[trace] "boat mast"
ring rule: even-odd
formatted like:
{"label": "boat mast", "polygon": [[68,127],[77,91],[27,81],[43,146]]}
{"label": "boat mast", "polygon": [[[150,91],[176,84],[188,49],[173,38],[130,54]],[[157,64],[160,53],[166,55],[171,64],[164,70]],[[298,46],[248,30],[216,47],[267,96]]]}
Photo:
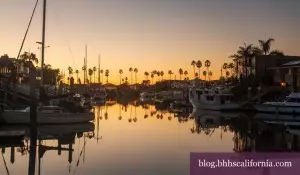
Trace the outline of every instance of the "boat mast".
{"label": "boat mast", "polygon": [[84,65],[85,63],[84,67],[85,65],[85,71],[84,72],[85,78],[84,82],[88,82],[86,80],[88,76],[87,73],[87,68],[88,70],[87,65],[87,44],[85,47],[85,60]]}
{"label": "boat mast", "polygon": [[98,60],[98,83],[102,82],[101,81],[100,76],[101,76],[100,73],[100,64],[101,60],[101,56],[99,53]]}
{"label": "boat mast", "polygon": [[42,51],[41,66],[41,86],[43,86],[43,78],[44,80],[43,75],[44,67],[45,53],[44,55],[45,49],[45,35],[46,19],[46,0],[43,0],[43,22],[42,26],[43,24],[42,29]]}

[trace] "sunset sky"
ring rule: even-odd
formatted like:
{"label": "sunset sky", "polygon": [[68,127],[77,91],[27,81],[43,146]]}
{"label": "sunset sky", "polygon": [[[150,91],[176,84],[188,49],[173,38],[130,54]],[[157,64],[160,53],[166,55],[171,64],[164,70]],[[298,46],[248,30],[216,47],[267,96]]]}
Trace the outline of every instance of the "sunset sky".
{"label": "sunset sky", "polygon": [[[191,61],[200,59],[203,63],[208,58],[212,63],[213,78],[218,78],[220,74],[220,68],[223,63],[231,60],[227,57],[236,51],[243,42],[257,44],[257,39],[275,38],[273,48],[281,50],[289,55],[300,55],[300,1],[295,0],[190,0],[48,0],[46,41],[46,45],[51,45],[46,50],[45,62],[61,69],[65,69],[69,66],[80,70],[83,65],[83,61],[86,44],[88,48],[88,67],[97,66],[98,57],[101,53],[101,68],[110,70],[110,82],[119,83],[118,69],[124,69],[124,76],[129,76],[128,67],[139,68],[139,80],[144,79],[143,72],[162,69],[166,74],[169,69],[177,73],[179,68],[186,70],[192,75]],[[0,55],[7,54],[11,57],[16,57],[36,0],[0,0],[0,21],[1,25],[0,36]],[[23,50],[34,52],[40,59],[40,52],[37,48],[36,41],[41,41],[42,11],[42,0],[40,0],[35,16],[26,41]]]}

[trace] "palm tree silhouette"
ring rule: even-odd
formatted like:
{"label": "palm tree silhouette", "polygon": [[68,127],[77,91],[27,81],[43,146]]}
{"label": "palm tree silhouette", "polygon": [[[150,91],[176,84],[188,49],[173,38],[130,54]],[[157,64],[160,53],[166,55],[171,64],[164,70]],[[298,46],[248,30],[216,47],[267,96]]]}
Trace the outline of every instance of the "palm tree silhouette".
{"label": "palm tree silhouette", "polygon": [[109,71],[110,70],[106,70],[105,73],[106,79],[106,83],[108,83]]}
{"label": "palm tree silhouette", "polygon": [[120,78],[120,85],[121,83],[123,71],[122,69],[119,70]]}
{"label": "palm tree silhouette", "polygon": [[[103,76],[104,72],[101,68],[100,72],[102,81],[103,81]],[[100,79],[100,83],[103,83],[101,81]]]}
{"label": "palm tree silhouette", "polygon": [[270,38],[266,40],[258,40],[259,44],[259,46],[258,47],[254,47],[254,53],[258,55],[271,55],[284,56],[284,53],[278,50],[272,50],[271,52],[271,46],[272,42],[276,41],[272,38]]}
{"label": "palm tree silhouette", "polygon": [[211,65],[211,64],[210,60],[206,60],[205,62],[205,66],[207,69],[207,73],[209,73],[209,68]]}
{"label": "palm tree silhouette", "polygon": [[138,70],[139,69],[135,68],[134,67],[135,79],[136,85],[137,83],[137,76]]}
{"label": "palm tree silhouette", "polygon": [[205,82],[207,80],[207,76],[206,78],[207,74],[207,71],[203,71],[203,75],[205,78]]}
{"label": "palm tree silhouette", "polygon": [[234,63],[229,63],[228,65],[228,69],[230,69],[231,75],[232,77],[233,75],[234,67]]}
{"label": "palm tree silhouette", "polygon": [[151,77],[152,83],[153,85],[153,81],[154,75],[152,72]]}
{"label": "palm tree silhouette", "polygon": [[69,77],[70,79],[73,73],[73,71],[72,67],[69,66],[68,69]]}
{"label": "palm tree silhouette", "polygon": [[[82,69],[84,73],[85,76],[86,67],[84,66],[83,65]],[[84,77],[84,83],[86,83],[86,79],[85,78],[87,77]]]}
{"label": "palm tree silhouette", "polygon": [[161,74],[160,75],[160,71],[156,71],[158,72],[156,73],[158,78],[157,77],[159,83],[159,80],[160,82],[159,78]]}
{"label": "palm tree silhouette", "polygon": [[148,79],[149,74],[146,70],[146,72],[144,72],[144,74],[146,78],[147,81]]}
{"label": "palm tree silhouette", "polygon": [[185,80],[186,78],[187,80],[188,71],[184,71]]}
{"label": "palm tree silhouette", "polygon": [[169,80],[171,80],[171,76],[173,73],[170,69],[168,72],[169,76]]}
{"label": "palm tree silhouette", "polygon": [[199,78],[200,79],[201,72],[200,71],[200,70],[202,66],[202,63],[199,59],[196,63],[196,67],[198,68],[198,72]]}
{"label": "palm tree silhouette", "polygon": [[75,72],[77,76],[77,85],[79,83],[78,74],[79,74],[79,70],[76,70]]}
{"label": "palm tree silhouette", "polygon": [[209,79],[209,81],[210,81],[213,74],[212,71],[209,71],[208,75]]}
{"label": "palm tree silhouette", "polygon": [[92,80],[93,71],[90,67],[88,70],[88,74],[90,78],[89,81],[91,84],[92,82],[91,78]]}
{"label": "palm tree silhouette", "polygon": [[192,60],[191,65],[193,68],[194,76],[195,78],[195,72],[196,74],[195,70],[196,62],[195,60]]}
{"label": "palm tree silhouette", "polygon": [[164,78],[164,71],[160,71],[160,74],[162,78],[163,81]]}
{"label": "palm tree silhouette", "polygon": [[226,78],[227,80],[230,74],[230,72],[228,71],[226,71]]}
{"label": "palm tree silhouette", "polygon": [[236,54],[231,55],[228,57],[233,58],[234,62],[238,63],[236,64],[237,68],[239,64],[242,64],[243,68],[243,71],[246,77],[248,77],[248,68],[251,64],[251,61],[253,57],[254,57],[256,52],[258,52],[256,48],[255,50],[252,44],[248,45],[245,43],[244,42],[244,46],[240,46]]}
{"label": "palm tree silhouette", "polygon": [[131,67],[130,66],[129,71],[131,75],[131,85],[133,82],[132,81],[133,77],[132,76],[133,68]]}
{"label": "palm tree silhouette", "polygon": [[20,54],[20,61],[21,59],[23,63],[24,63],[28,62],[32,64],[30,65],[33,65],[33,63],[38,64],[38,59],[34,53],[30,53],[25,51],[21,56]]}
{"label": "palm tree silhouette", "polygon": [[97,70],[97,69],[94,65],[93,69],[94,79],[94,83],[96,83],[95,78],[95,74]]}
{"label": "palm tree silhouette", "polygon": [[181,79],[181,77],[183,73],[183,69],[181,67],[178,71],[180,76],[180,81]]}

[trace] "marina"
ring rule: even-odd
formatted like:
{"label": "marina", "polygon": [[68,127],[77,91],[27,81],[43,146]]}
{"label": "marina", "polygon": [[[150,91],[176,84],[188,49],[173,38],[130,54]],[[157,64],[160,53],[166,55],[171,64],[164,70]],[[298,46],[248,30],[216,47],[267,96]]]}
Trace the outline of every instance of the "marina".
{"label": "marina", "polygon": [[[0,52],[0,175],[65,175],[105,174],[110,175],[130,174],[135,175],[168,175],[263,174],[283,174],[290,175],[297,173],[300,145],[300,60],[297,37],[297,21],[295,17],[300,17],[299,6],[296,2],[261,2],[254,0],[250,3],[239,1],[222,2],[182,1],[141,1],[135,0],[87,1],[14,0],[16,1],[0,1],[2,25],[0,35],[2,43]],[[201,167],[199,160],[223,159],[233,160],[270,161],[287,161],[284,163],[294,163],[293,169],[283,169],[287,166],[275,167],[254,166],[229,168]]]}

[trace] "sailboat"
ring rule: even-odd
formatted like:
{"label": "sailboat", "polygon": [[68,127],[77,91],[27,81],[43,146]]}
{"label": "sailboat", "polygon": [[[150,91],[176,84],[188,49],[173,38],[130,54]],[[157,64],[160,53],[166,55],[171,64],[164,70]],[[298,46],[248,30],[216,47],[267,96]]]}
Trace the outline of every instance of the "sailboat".
{"label": "sailboat", "polygon": [[[58,106],[43,106],[38,109],[37,114],[37,124],[58,124],[73,123],[88,122],[94,120],[94,114],[90,109],[75,110],[77,113],[73,113],[66,109]],[[0,121],[4,123],[13,124],[28,124],[31,122],[30,111],[30,107],[20,110],[3,110],[0,116]],[[42,44],[41,74],[41,86],[43,86],[43,75],[44,63],[45,35],[46,13],[46,0],[43,0],[43,21],[42,40],[41,44]],[[19,52],[20,53],[30,25],[32,18],[31,17],[21,48]],[[32,16],[33,16],[37,5],[37,1],[34,8]],[[35,86],[33,82],[31,89],[35,89]],[[80,108],[80,106],[75,106],[69,108]],[[33,81],[35,81],[35,76]]]}

